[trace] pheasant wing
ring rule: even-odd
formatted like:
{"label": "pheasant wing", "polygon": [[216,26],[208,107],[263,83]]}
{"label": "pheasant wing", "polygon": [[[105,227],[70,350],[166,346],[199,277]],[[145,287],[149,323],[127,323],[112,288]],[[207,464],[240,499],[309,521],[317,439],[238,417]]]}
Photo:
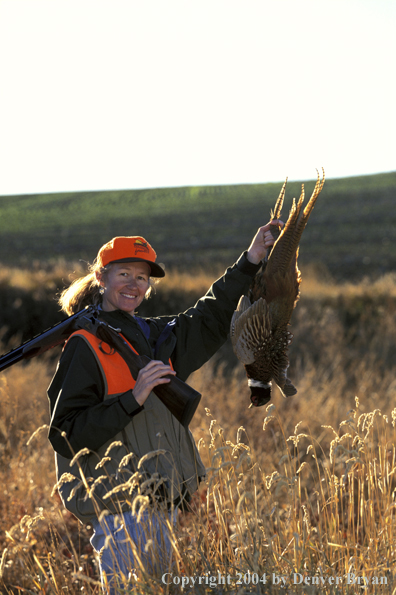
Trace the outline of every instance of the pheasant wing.
{"label": "pheasant wing", "polygon": [[269,310],[266,302],[262,297],[252,305],[247,295],[240,298],[237,308],[232,317],[230,335],[234,352],[240,361],[245,365],[252,364],[256,359],[258,354],[269,346],[271,335],[271,324]]}

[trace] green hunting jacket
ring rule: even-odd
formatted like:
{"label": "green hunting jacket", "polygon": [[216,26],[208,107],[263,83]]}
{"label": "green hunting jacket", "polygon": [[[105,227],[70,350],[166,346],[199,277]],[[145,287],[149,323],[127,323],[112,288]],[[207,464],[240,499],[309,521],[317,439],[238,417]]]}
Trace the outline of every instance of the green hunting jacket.
{"label": "green hunting jacket", "polygon": [[[65,507],[83,522],[89,522],[104,510],[117,513],[129,506],[134,495],[154,491],[168,502],[178,503],[189,498],[205,474],[205,469],[190,431],[185,429],[154,394],[150,394],[142,407],[136,401],[131,390],[109,398],[105,393],[105,381],[91,349],[83,338],[77,336],[71,338],[66,345],[48,391],[51,415],[49,439],[55,451],[59,492]],[[132,316],[122,311],[101,312],[101,317],[112,326],[118,328],[138,353],[168,363],[170,359],[178,377],[183,380],[209,360],[225,341],[229,331],[231,317],[241,295],[246,294],[253,278],[260,266],[248,262],[245,252],[192,308],[178,315],[144,319]]]}

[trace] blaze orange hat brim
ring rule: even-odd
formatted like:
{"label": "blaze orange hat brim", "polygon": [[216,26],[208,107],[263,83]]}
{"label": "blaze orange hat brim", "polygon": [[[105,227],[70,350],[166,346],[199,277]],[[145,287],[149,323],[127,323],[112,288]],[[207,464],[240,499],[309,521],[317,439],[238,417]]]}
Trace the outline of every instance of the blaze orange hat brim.
{"label": "blaze orange hat brim", "polygon": [[100,248],[97,258],[98,263],[102,268],[111,263],[143,261],[149,264],[151,271],[151,276],[156,277],[165,277],[164,269],[156,263],[156,253],[149,243],[143,237],[137,236],[121,236],[115,238]]}

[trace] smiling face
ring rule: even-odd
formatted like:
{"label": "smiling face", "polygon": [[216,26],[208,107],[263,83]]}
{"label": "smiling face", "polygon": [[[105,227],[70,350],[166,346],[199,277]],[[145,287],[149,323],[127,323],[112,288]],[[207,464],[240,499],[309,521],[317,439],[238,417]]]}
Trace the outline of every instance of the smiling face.
{"label": "smiling face", "polygon": [[118,309],[133,315],[135,310],[142,302],[150,285],[149,280],[151,270],[149,265],[146,262],[141,261],[137,262],[123,263],[115,263],[110,266],[108,271],[101,275],[97,273],[97,278],[104,291],[103,295],[102,308],[105,311],[113,311]]}

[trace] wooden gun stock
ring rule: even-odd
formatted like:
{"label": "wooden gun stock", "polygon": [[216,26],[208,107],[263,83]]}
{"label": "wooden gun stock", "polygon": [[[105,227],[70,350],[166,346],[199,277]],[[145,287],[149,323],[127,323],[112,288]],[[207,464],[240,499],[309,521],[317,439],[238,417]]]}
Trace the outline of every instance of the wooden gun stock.
{"label": "wooden gun stock", "polygon": [[[197,408],[201,398],[201,394],[177,377],[172,375],[164,376],[170,379],[169,383],[155,387],[153,391],[175,417],[181,425],[187,428]],[[126,362],[135,381],[139,371],[151,361],[148,356],[136,354],[128,345],[117,331],[104,323],[97,321],[98,323],[95,329],[96,336],[116,350]]]}

